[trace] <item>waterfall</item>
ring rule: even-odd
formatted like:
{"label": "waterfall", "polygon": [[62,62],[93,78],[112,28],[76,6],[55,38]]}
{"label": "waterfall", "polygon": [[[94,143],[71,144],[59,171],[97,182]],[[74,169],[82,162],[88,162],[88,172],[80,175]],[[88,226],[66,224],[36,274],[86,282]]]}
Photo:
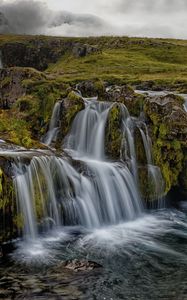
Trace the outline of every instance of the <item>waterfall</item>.
{"label": "waterfall", "polygon": [[59,128],[60,111],[62,102],[61,101],[57,101],[59,102],[56,102],[53,110],[51,119],[48,132],[46,134],[42,139],[42,141],[45,143],[43,144],[49,145],[54,141],[56,140],[57,135]]}
{"label": "waterfall", "polygon": [[[127,108],[123,105],[119,105],[121,111],[123,136],[121,150],[121,160],[117,162],[112,161],[105,155],[105,131],[110,110],[115,103],[107,103],[99,102],[94,98],[89,99],[84,99],[86,108],[78,113],[73,122],[71,130],[65,139],[63,147],[71,158],[42,154],[33,156],[30,163],[26,166],[19,159],[19,163],[14,161],[14,182],[18,204],[19,212],[24,216],[24,234],[36,239],[39,230],[46,231],[53,227],[57,227],[63,225],[79,225],[89,228],[99,228],[106,225],[118,224],[122,222],[132,220],[141,215],[144,210],[144,206],[140,194],[138,184],[138,164],[136,156],[136,151],[134,133],[136,127],[139,131],[144,146],[147,165],[156,187],[158,178],[157,167],[152,164],[151,145],[146,124],[139,120],[130,116]],[[55,104],[48,133],[48,143],[51,143],[54,137],[51,132],[58,127],[59,120],[60,102]],[[154,192],[159,194],[159,190]]]}
{"label": "waterfall", "polygon": [[138,175],[139,171],[138,170],[139,166],[137,160],[137,155],[135,147],[135,140],[134,133],[136,128],[140,133],[144,149],[139,149],[139,151],[144,151],[145,153],[146,165],[143,167],[147,167],[149,183],[152,187],[152,194],[153,198],[159,200],[164,193],[164,183],[160,168],[154,165],[152,154],[152,146],[148,131],[146,124],[137,118],[132,118],[129,114],[127,108],[122,104],[119,105],[121,111],[122,117],[122,125],[123,137],[121,147],[121,159],[125,161],[130,161],[129,166],[137,185],[139,185]]}
{"label": "waterfall", "polygon": [[78,113],[73,123],[72,128],[69,134],[66,139],[64,146],[66,149],[75,151],[78,157],[87,156],[100,160],[104,159],[105,155],[104,147],[105,133],[105,127],[107,119],[111,104],[107,103],[99,102],[94,98],[89,99],[85,101],[85,109]]}

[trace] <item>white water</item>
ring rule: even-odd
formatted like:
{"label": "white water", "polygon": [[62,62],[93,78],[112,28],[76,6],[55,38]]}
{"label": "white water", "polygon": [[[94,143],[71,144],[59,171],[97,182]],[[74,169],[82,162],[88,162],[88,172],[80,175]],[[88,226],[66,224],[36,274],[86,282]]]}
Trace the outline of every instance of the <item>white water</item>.
{"label": "white water", "polygon": [[59,127],[60,115],[60,111],[62,102],[60,101],[58,102],[56,102],[54,107],[50,123],[48,132],[46,134],[43,138],[43,142],[47,145],[50,145],[54,140],[55,142],[58,133]]}
{"label": "white water", "polygon": [[[150,142],[146,126],[136,119],[130,117],[129,113],[124,105],[120,105],[122,120],[123,141],[121,150],[122,156],[120,162],[112,162],[106,157],[105,150],[105,131],[108,115],[113,103],[107,103],[97,102],[96,99],[85,99],[85,109],[77,114],[73,122],[72,128],[68,136],[66,137],[64,146],[66,151],[72,156],[72,160],[66,159],[61,157],[42,155],[35,156],[31,159],[31,163],[27,166],[19,160],[19,164],[15,159],[14,168],[15,177],[14,180],[19,210],[22,214],[24,218],[24,236],[27,238],[36,239],[40,231],[46,232],[51,228],[57,228],[61,225],[80,225],[89,229],[98,229],[110,225],[116,225],[120,223],[133,220],[142,215],[144,207],[140,194],[138,186],[138,164],[136,158],[136,153],[134,137],[134,127],[140,130],[147,159],[147,165],[155,181],[155,187],[158,180],[157,169],[152,163]],[[59,108],[57,106],[53,112],[50,128],[56,128],[56,122]],[[154,193],[159,195],[160,190]],[[126,151],[124,149],[126,145]]]}

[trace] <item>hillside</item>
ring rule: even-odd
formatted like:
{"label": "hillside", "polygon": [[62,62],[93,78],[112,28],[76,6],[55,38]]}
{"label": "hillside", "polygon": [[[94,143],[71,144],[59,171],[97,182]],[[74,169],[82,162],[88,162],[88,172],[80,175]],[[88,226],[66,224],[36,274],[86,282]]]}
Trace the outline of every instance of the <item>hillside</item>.
{"label": "hillside", "polygon": [[[33,55],[33,63],[29,66],[37,68],[36,61],[40,60],[37,67],[48,75],[54,75],[56,79],[65,82],[75,83],[82,80],[98,78],[108,82],[109,84],[118,83],[122,84],[129,83],[143,88],[150,87],[154,89],[161,89],[166,88],[173,89],[177,89],[181,92],[185,92],[187,88],[187,41],[183,40],[160,39],[138,38],[119,37],[77,38],[64,38],[37,36],[38,37],[28,36],[0,36],[0,47],[2,50],[2,57],[6,52],[6,57],[5,66],[27,66],[28,59],[31,63]],[[99,51],[88,51],[85,56],[84,45],[90,46]],[[24,65],[24,57],[27,56],[27,60]]]}

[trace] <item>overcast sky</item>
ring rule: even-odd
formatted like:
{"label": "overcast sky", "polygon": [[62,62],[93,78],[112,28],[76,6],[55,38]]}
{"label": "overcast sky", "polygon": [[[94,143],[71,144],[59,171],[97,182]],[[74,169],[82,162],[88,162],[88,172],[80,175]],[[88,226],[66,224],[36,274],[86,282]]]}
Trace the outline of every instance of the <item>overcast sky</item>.
{"label": "overcast sky", "polygon": [[90,0],[8,0],[0,0],[0,11],[4,15],[0,15],[0,33],[5,33],[9,32],[16,33],[46,34],[66,36],[67,35],[76,36],[99,35],[110,34],[134,36],[164,37],[181,38],[187,38],[187,0]]}

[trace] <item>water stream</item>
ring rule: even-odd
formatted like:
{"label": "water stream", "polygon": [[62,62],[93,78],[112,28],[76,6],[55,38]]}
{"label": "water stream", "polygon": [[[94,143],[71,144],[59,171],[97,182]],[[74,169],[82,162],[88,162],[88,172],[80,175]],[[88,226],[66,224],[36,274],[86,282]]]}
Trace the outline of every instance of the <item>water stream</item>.
{"label": "water stream", "polygon": [[[180,300],[185,299],[187,270],[186,258],[187,252],[187,229],[186,214],[187,208],[181,206],[181,211],[163,208],[147,211],[140,192],[138,175],[139,169],[135,144],[135,131],[138,130],[145,154],[146,166],[154,184],[155,198],[159,198],[162,193],[163,181],[159,168],[155,166],[152,158],[151,143],[146,125],[141,119],[131,117],[124,105],[119,105],[122,119],[121,128],[123,137],[121,147],[121,158],[117,161],[112,160],[105,154],[105,132],[109,113],[115,103],[108,103],[98,102],[95,98],[85,99],[85,109],[78,113],[73,122],[72,127],[62,146],[66,154],[62,156],[47,152],[35,152],[29,163],[25,164],[25,156],[29,156],[30,152],[23,154],[23,152],[2,151],[1,155],[11,155],[16,193],[18,211],[23,217],[23,238],[16,243],[16,249],[7,260],[0,263],[1,286],[4,292],[0,291],[0,298],[3,292],[7,299],[138,299],[156,299]],[[62,262],[73,258],[82,259],[90,259],[99,263],[104,267],[96,271],[79,273],[69,272],[63,268]],[[54,141],[56,132],[59,126],[60,117],[59,110],[59,101],[55,106],[45,142],[49,145]]]}

